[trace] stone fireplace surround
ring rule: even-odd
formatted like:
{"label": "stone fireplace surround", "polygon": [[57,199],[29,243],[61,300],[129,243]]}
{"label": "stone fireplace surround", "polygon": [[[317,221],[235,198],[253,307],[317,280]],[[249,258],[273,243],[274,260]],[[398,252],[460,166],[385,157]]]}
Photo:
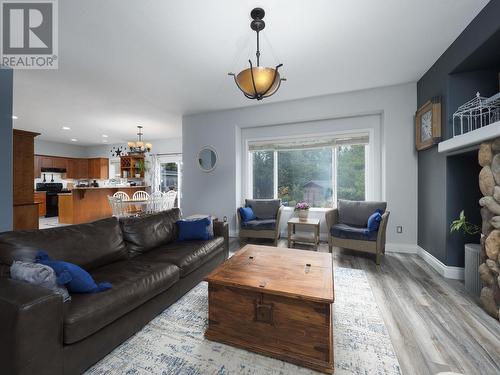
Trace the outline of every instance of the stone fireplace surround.
{"label": "stone fireplace surround", "polygon": [[498,319],[500,310],[500,137],[491,141],[483,142],[480,146],[478,154],[478,162],[482,168],[479,174],[479,186],[483,196],[480,200],[482,222],[481,249],[481,253],[482,263],[479,268],[479,272],[483,287],[481,291],[480,300],[483,307],[490,315]]}

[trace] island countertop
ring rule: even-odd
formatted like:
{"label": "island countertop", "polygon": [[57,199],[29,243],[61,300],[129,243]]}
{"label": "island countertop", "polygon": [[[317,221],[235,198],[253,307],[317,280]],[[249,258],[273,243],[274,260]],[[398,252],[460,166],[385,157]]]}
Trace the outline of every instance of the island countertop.
{"label": "island countertop", "polygon": [[126,189],[136,189],[138,188],[147,189],[150,187],[145,185],[139,186],[140,185],[136,186],[111,186],[87,187],[73,187],[72,190],[86,190],[105,189],[111,189],[115,190]]}
{"label": "island countertop", "polygon": [[112,211],[110,206],[108,197],[119,191],[125,191],[131,198],[135,191],[150,191],[149,186],[142,186],[124,186],[120,187],[116,186],[87,187],[81,188],[73,187],[71,193],[67,193],[59,194],[59,222],[66,224],[76,224],[85,223],[113,216]]}

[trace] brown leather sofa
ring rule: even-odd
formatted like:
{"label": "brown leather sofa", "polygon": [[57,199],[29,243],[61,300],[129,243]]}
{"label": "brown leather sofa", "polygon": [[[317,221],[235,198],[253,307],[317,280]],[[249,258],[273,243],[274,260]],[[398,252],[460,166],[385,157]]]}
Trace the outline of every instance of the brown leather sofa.
{"label": "brown leather sofa", "polygon": [[[33,231],[0,233],[0,374],[76,374],[84,371],[141,328],[157,315],[196,285],[212,270],[228,257],[228,232],[227,223],[214,221],[214,238],[207,241],[177,241],[177,230],[175,222],[180,219],[180,212],[178,208],[139,218],[105,219],[91,223]],[[8,269],[14,260],[33,260],[37,251],[43,249],[53,258],[78,264],[89,272],[97,282],[108,281],[113,284],[113,289],[95,294],[73,294],[71,301],[63,304],[61,296],[47,289],[10,279]]]}

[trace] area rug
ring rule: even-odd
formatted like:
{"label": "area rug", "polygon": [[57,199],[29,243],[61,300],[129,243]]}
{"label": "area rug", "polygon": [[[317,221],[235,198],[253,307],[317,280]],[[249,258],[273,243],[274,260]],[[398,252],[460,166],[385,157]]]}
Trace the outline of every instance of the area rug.
{"label": "area rug", "polygon": [[[205,340],[203,335],[207,325],[207,284],[203,282],[159,315],[140,331],[87,371],[87,374],[178,374],[184,375],[211,374],[223,375],[230,374],[262,375],[279,374],[319,374],[314,371],[226,345]],[[401,374],[400,367],[387,331],[380,314],[364,271],[336,267],[334,271],[335,289],[334,318],[335,366],[335,375]]]}

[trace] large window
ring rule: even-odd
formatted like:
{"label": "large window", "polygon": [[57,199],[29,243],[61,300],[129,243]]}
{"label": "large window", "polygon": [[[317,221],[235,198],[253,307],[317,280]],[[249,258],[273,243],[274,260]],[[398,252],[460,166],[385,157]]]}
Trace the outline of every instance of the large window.
{"label": "large window", "polygon": [[249,176],[251,195],[255,198],[280,198],[285,206],[293,206],[300,201],[306,201],[313,207],[328,208],[338,199],[365,200],[366,192],[366,160],[368,141],[368,135],[357,135],[357,136],[327,139],[284,140],[249,142],[249,159],[250,163]]}

